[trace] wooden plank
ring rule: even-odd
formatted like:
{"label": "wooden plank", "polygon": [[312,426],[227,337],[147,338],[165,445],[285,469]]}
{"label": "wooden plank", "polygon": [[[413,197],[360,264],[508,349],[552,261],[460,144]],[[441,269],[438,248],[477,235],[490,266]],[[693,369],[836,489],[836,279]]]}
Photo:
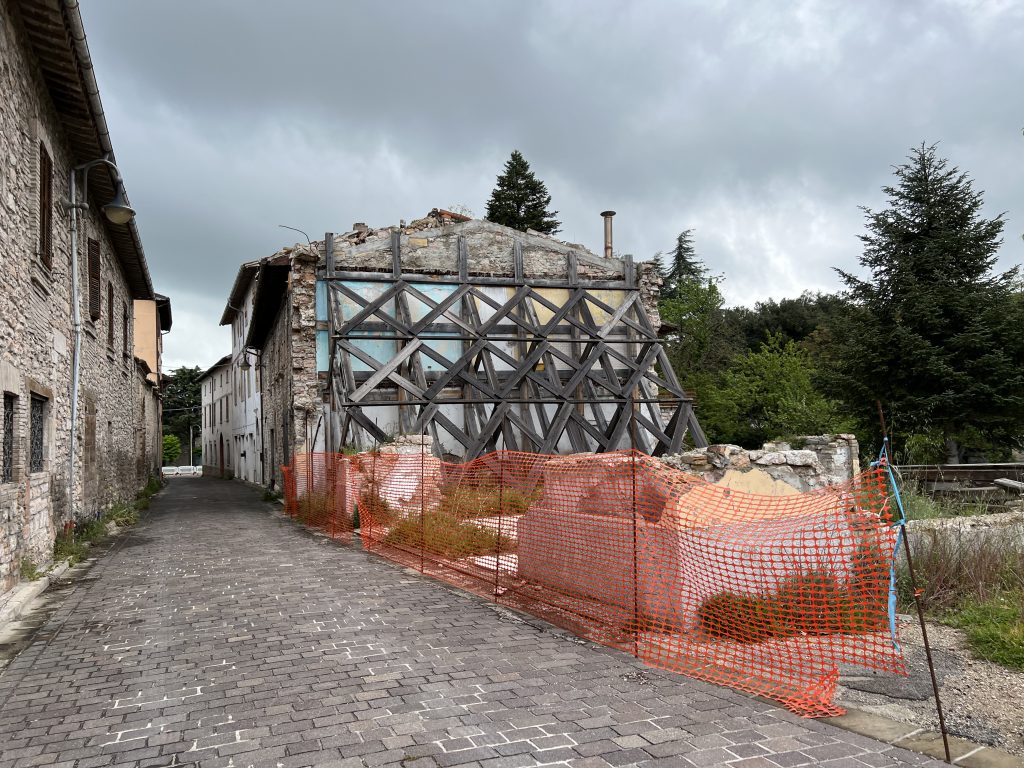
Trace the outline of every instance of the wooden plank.
{"label": "wooden plank", "polygon": [[400,334],[409,335],[409,329],[398,322],[396,318],[381,311],[384,304],[392,300],[404,289],[405,283],[400,281],[391,285],[381,296],[369,301],[340,282],[335,282],[332,287],[363,307],[351,319],[347,321],[338,329],[337,333],[344,336],[351,333],[358,328],[370,317],[376,317]]}
{"label": "wooden plank", "polygon": [[513,280],[516,285],[520,285],[524,284],[524,267],[522,245],[522,241],[518,238],[513,241]]}
{"label": "wooden plank", "polygon": [[[349,342],[345,340],[339,339],[338,344],[351,354],[376,370],[382,368],[385,364],[377,360],[363,350],[359,349]],[[421,398],[425,395],[425,391],[421,389],[411,381],[396,372],[392,371],[386,379],[416,395]],[[357,401],[353,393],[348,399],[352,401]]]}
{"label": "wooden plank", "polygon": [[458,267],[459,283],[464,284],[468,283],[469,277],[468,263],[469,259],[467,244],[463,235],[459,234],[457,237],[457,263]]}
{"label": "wooden plank", "polygon": [[401,263],[401,232],[397,229],[392,229],[390,238],[391,246],[392,268],[392,279],[400,279],[402,274]]}
{"label": "wooden plank", "polygon": [[1024,494],[1024,483],[1007,478],[998,478],[993,480],[993,484],[998,487],[1021,494]]}
{"label": "wooden plank", "polygon": [[[417,351],[423,342],[415,338],[413,341],[402,349],[386,363],[382,364],[356,391],[351,394],[350,399],[354,401],[359,401],[384,381],[390,379],[402,363]],[[425,391],[421,388],[420,394],[425,396]]]}
{"label": "wooden plank", "polygon": [[[479,275],[471,275],[462,280],[457,273],[443,274],[403,273],[396,277],[390,272],[369,270],[363,271],[337,270],[334,278],[354,282],[387,282],[397,280],[459,285],[468,283],[472,286],[516,286],[514,277],[498,277]],[[604,290],[628,290],[625,282],[620,279],[595,280],[579,279],[576,287]],[[529,278],[529,285],[536,287],[567,288],[567,279],[548,278]]]}

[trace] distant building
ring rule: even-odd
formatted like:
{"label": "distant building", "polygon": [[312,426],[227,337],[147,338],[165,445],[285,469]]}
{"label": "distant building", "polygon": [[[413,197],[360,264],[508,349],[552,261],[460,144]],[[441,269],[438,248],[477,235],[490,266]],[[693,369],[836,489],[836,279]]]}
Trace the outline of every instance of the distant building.
{"label": "distant building", "polygon": [[231,439],[227,447],[235,478],[258,484],[263,482],[261,416],[261,401],[258,383],[258,367],[254,365],[255,355],[246,351],[244,342],[252,310],[259,262],[249,262],[241,266],[219,324],[231,326],[232,349],[228,374],[231,385]]}
{"label": "distant building", "polygon": [[225,477],[233,477],[231,443],[232,438],[233,390],[231,376],[231,356],[224,356],[205,372],[199,381],[201,387],[203,464],[204,474]]}
{"label": "distant building", "polygon": [[[157,302],[135,220],[119,225],[107,220],[100,208],[113,198],[118,182],[108,165],[95,166],[88,175],[88,199],[81,200],[82,180],[78,173],[79,202],[89,203],[78,215],[78,296],[82,325],[73,325],[72,240],[67,206],[72,169],[102,158],[115,160],[77,3],[52,0],[0,0],[0,217],[0,395],[0,597],[18,582],[22,562],[44,565],[51,562],[55,535],[72,519],[97,515],[113,503],[130,501],[157,466],[153,449],[159,442],[159,356],[138,363],[137,350],[159,344],[158,326],[137,327],[133,302]],[[80,340],[77,397],[72,396],[77,336]]]}

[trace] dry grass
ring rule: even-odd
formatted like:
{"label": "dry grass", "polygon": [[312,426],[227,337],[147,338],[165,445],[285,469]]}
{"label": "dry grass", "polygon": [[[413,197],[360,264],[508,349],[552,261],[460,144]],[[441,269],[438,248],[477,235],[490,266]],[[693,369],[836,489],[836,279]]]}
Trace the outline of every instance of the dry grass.
{"label": "dry grass", "polygon": [[448,559],[454,560],[472,556],[495,554],[499,552],[511,552],[514,548],[515,542],[507,538],[500,539],[496,531],[480,527],[443,511],[439,509],[399,520],[391,527],[384,539],[383,543],[418,550]]}

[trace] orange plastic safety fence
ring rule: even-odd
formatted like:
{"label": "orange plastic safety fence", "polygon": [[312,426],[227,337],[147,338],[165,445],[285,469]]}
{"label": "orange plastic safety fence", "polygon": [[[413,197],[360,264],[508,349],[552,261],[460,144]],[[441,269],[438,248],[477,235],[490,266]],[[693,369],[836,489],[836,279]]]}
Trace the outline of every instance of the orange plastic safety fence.
{"label": "orange plastic safety fence", "polygon": [[350,456],[341,454],[313,453],[296,455],[290,464],[282,467],[286,514],[305,524],[321,530],[330,536],[347,541],[351,539],[353,528],[353,513],[355,506],[355,488],[352,484],[354,474]]}
{"label": "orange plastic safety fence", "polygon": [[[323,528],[323,520],[349,523],[356,504],[365,548],[471,591],[534,614],[598,642],[626,650],[649,664],[774,699],[806,717],[841,714],[833,701],[840,663],[906,675],[889,608],[890,583],[896,538],[884,470],[871,469],[845,484],[812,492],[778,496],[749,494],[706,482],[634,451],[562,457],[498,451],[464,464],[448,464],[428,454],[381,452],[348,457],[320,454],[296,457],[286,476],[289,514]],[[303,511],[333,489],[330,511],[315,516]]]}

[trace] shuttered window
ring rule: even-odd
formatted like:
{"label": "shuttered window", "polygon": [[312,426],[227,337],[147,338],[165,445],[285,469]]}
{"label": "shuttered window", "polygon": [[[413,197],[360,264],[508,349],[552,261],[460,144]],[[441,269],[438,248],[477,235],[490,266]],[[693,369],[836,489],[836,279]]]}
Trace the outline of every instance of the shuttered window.
{"label": "shuttered window", "polygon": [[101,317],[101,273],[100,246],[98,241],[90,238],[88,242],[88,284],[89,316],[94,322]]}
{"label": "shuttered window", "polygon": [[39,208],[38,212],[39,232],[38,252],[41,262],[47,269],[51,269],[53,256],[52,249],[52,218],[53,202],[52,198],[53,176],[52,160],[44,144],[40,141],[39,150]]}
{"label": "shuttered window", "polygon": [[127,304],[123,302],[122,311],[122,326],[123,348],[123,354],[126,359],[130,355],[129,321]]}
{"label": "shuttered window", "polygon": [[107,300],[108,340],[108,348],[113,351],[114,345],[114,289],[112,283],[108,282]]}

